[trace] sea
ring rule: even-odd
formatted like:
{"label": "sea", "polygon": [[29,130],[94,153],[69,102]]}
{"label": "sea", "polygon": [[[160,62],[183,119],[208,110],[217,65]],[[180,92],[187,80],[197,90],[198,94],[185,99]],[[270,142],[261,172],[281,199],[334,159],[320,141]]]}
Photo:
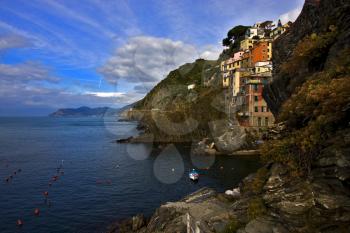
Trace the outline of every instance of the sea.
{"label": "sea", "polygon": [[[0,233],[22,233],[90,233],[105,232],[110,224],[140,213],[149,216],[162,204],[171,201],[175,201],[203,187],[209,187],[221,192],[237,186],[240,180],[257,169],[260,165],[257,158],[240,158],[229,156],[199,156],[192,153],[192,144],[157,146],[150,144],[117,144],[116,139],[124,138],[137,134],[137,122],[120,122],[115,118],[95,118],[91,117],[77,118],[23,117],[0,117]],[[188,172],[195,167],[200,173],[199,181],[195,183],[188,179]],[[17,225],[19,219],[23,226]]]}

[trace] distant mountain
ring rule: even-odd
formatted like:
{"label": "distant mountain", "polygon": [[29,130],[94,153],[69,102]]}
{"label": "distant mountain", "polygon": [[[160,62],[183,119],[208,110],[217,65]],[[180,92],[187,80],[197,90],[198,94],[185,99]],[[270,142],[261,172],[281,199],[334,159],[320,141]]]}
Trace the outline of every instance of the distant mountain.
{"label": "distant mountain", "polygon": [[55,112],[52,113],[48,116],[53,117],[94,117],[113,116],[117,116],[121,110],[107,107],[90,108],[85,106],[81,106],[83,107],[75,108],[66,108],[60,109]]}

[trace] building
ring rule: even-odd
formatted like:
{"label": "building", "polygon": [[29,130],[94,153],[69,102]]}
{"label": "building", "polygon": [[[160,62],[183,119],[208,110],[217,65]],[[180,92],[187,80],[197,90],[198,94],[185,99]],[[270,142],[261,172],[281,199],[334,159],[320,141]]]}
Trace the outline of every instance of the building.
{"label": "building", "polygon": [[268,40],[262,40],[264,41],[259,41],[254,44],[252,49],[251,50],[251,60],[252,64],[254,64],[258,62],[263,62],[272,60],[272,42]]}
{"label": "building", "polygon": [[239,93],[243,91],[242,87],[243,87],[245,82],[244,82],[246,77],[248,77],[251,75],[251,71],[248,69],[244,68],[240,68],[235,70],[232,85],[232,96],[235,97],[239,95]]}
{"label": "building", "polygon": [[239,121],[242,126],[257,128],[262,127],[268,127],[273,125],[275,120],[272,114],[268,108],[267,104],[262,95],[264,86],[269,82],[272,76],[272,41],[287,30],[291,24],[282,25],[280,21],[275,29],[272,29],[274,26],[271,21],[266,21],[261,23],[257,23],[246,31],[245,39],[240,42],[240,50],[232,55],[232,57],[221,63],[221,67],[223,82],[223,86],[225,89],[225,99],[228,112],[237,115]]}
{"label": "building", "polygon": [[282,26],[281,20],[279,20],[276,28],[272,29],[270,33],[270,39],[271,37],[274,41],[276,39],[285,32],[289,29],[292,24],[293,23],[289,21],[289,22],[283,25]]}
{"label": "building", "polygon": [[241,94],[243,101],[242,106],[238,112],[239,120],[241,125],[249,127],[268,127],[273,125],[275,120],[267,105],[266,101],[263,98],[262,94],[264,85],[268,84],[270,77],[268,76],[250,76],[246,81],[244,85],[244,90]]}
{"label": "building", "polygon": [[234,54],[233,57],[230,58],[222,62],[221,63],[221,70],[223,81],[222,79],[223,87],[226,88],[232,85],[232,81],[234,74],[235,70],[241,67],[242,57],[244,53],[243,51],[239,51]]}
{"label": "building", "polygon": [[228,58],[230,59],[221,62],[221,68],[222,78],[222,82],[223,88],[228,88],[230,85],[230,81],[232,73],[232,71],[234,68],[234,63],[235,63],[233,58]]}
{"label": "building", "polygon": [[252,68],[253,66],[252,67],[251,56],[251,50],[247,50],[242,56],[241,64],[241,68]]}
{"label": "building", "polygon": [[266,61],[264,62],[259,62],[255,63],[253,72],[254,72],[255,75],[260,76],[272,76],[272,61]]}
{"label": "building", "polygon": [[254,43],[258,41],[259,40],[248,38],[245,39],[240,42],[240,49],[244,51],[244,52],[248,50],[253,48]]}
{"label": "building", "polygon": [[253,27],[248,28],[247,32],[246,30],[245,38],[248,39],[257,38],[261,39],[265,37],[265,28],[262,27],[262,23],[257,23],[253,25]]}
{"label": "building", "polygon": [[241,51],[234,53],[233,58],[234,62],[235,61],[241,60],[244,53],[244,51]]}

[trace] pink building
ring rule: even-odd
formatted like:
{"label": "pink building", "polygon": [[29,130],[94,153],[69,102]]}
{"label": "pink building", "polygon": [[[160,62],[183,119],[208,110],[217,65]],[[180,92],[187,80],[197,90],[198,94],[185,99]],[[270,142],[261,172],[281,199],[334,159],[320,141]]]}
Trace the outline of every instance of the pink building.
{"label": "pink building", "polygon": [[242,58],[242,56],[244,52],[243,51],[239,51],[239,52],[234,53],[233,60],[235,61],[243,59]]}

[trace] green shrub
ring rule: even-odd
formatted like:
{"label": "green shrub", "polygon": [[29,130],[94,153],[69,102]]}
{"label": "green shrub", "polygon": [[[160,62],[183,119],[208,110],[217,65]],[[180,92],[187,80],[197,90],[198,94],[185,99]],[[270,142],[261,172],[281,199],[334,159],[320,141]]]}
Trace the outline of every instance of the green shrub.
{"label": "green shrub", "polygon": [[236,232],[241,226],[241,225],[237,220],[236,218],[232,218],[226,226],[224,230],[220,233],[236,233]]}
{"label": "green shrub", "polygon": [[249,220],[252,220],[256,218],[265,214],[267,210],[266,209],[265,205],[262,199],[260,198],[255,198],[250,201],[248,206],[247,213]]}
{"label": "green shrub", "polygon": [[249,182],[245,183],[244,187],[243,188],[243,192],[252,192],[255,194],[260,194],[263,190],[263,188],[265,184],[268,177],[269,171],[264,167],[262,168],[260,168],[256,173],[253,179]]}

